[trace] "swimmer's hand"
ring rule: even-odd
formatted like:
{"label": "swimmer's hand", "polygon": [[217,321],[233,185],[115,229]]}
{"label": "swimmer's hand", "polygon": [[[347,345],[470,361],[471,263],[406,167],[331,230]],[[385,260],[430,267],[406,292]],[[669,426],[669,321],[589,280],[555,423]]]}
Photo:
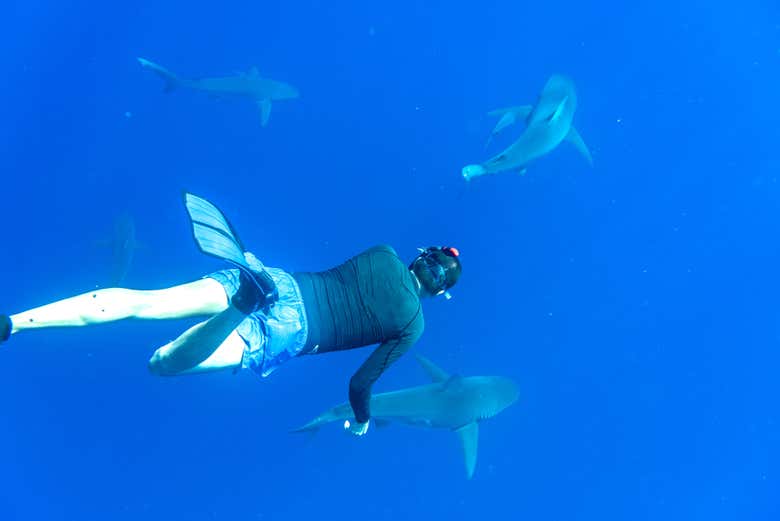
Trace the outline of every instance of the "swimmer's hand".
{"label": "swimmer's hand", "polygon": [[354,435],[359,437],[365,435],[368,431],[370,420],[364,423],[360,423],[356,421],[353,423],[348,420],[344,421],[344,429]]}

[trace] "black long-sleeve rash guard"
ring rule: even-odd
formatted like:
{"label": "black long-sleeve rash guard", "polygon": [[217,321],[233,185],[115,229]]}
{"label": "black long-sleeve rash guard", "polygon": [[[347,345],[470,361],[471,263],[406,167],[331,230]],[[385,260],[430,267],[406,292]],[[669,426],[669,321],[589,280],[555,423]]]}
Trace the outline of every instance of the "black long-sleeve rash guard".
{"label": "black long-sleeve rash guard", "polygon": [[416,280],[394,249],[388,246],[376,246],[350,259],[341,265],[325,272],[292,274],[300,286],[306,311],[309,331],[305,352],[318,353],[356,348],[373,344],[380,344],[351,378],[349,388],[349,400],[357,421],[363,423],[369,420],[371,388],[387,367],[407,351],[420,337],[424,329],[424,322]]}

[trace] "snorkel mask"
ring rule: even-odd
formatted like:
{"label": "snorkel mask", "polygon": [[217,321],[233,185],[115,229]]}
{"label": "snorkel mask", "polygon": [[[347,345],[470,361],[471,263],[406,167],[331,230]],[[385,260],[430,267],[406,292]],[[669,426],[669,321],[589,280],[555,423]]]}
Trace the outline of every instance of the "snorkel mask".
{"label": "snorkel mask", "polygon": [[[421,285],[433,296],[443,295],[448,300],[453,297],[448,290],[455,284],[460,275],[459,251],[453,247],[430,247],[417,249],[421,252],[410,267],[418,276]],[[422,265],[424,273],[418,273],[415,269],[417,265]],[[448,262],[447,257],[453,260]]]}

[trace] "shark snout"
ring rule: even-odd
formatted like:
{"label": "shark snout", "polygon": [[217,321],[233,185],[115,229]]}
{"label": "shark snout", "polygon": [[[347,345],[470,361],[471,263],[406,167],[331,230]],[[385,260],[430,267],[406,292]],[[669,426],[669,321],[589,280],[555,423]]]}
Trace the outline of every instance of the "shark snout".
{"label": "shark snout", "polygon": [[290,85],[285,84],[284,86],[278,93],[277,99],[294,99],[300,96],[299,90],[294,87]]}
{"label": "shark snout", "polygon": [[515,382],[507,378],[501,377],[493,377],[490,395],[491,406],[487,412],[489,416],[494,416],[515,403],[519,398],[519,390]]}

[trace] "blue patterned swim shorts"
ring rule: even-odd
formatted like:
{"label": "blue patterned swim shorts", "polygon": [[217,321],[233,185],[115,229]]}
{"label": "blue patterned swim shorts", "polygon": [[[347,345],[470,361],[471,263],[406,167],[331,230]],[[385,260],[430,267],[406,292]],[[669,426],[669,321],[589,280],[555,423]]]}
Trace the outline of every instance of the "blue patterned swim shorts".
{"label": "blue patterned swim shorts", "polygon": [[[248,257],[251,267],[265,269],[272,277],[278,289],[279,299],[266,315],[262,310],[251,314],[235,329],[246,345],[240,367],[250,369],[262,376],[266,377],[282,364],[301,353],[306,343],[308,332],[305,310],[299,287],[293,276],[281,269],[258,266],[251,266],[253,256]],[[228,269],[212,273],[206,276],[222,283],[229,300],[239,287],[239,269]]]}

